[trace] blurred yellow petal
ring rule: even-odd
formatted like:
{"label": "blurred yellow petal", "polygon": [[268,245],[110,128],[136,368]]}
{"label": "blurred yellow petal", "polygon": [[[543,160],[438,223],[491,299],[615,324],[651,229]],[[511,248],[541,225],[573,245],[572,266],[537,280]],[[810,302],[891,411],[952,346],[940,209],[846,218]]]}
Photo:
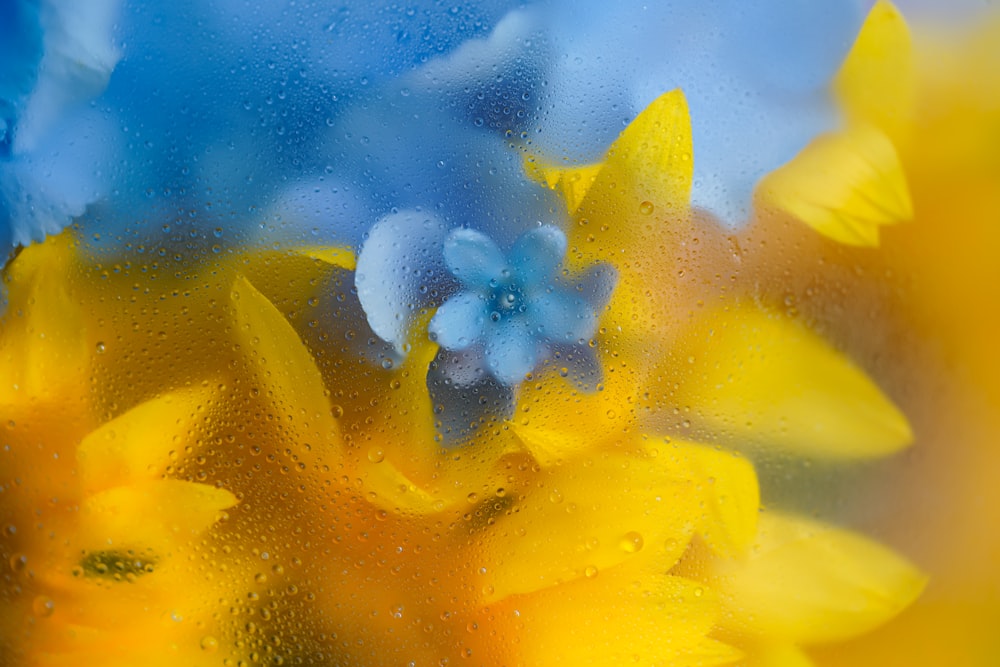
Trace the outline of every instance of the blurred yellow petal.
{"label": "blurred yellow petal", "polygon": [[702,536],[710,547],[718,554],[730,557],[742,556],[752,544],[756,535],[760,498],[756,474],[750,462],[737,454],[703,445],[672,443],[669,447],[690,464],[695,479],[701,480],[703,497],[708,514],[703,523]]}
{"label": "blurred yellow petal", "polygon": [[162,480],[112,488],[87,497],[81,508],[79,534],[82,547],[88,550],[131,548],[149,549],[159,556],[165,555],[209,528],[220,518],[220,513],[236,504],[237,500],[231,492],[208,485],[176,480]]}
{"label": "blurred yellow petal", "polygon": [[310,258],[315,259],[339,268],[353,271],[356,267],[356,258],[353,252],[349,248],[333,246],[302,246],[290,248],[290,251]]}
{"label": "blurred yellow petal", "polygon": [[722,591],[737,626],[749,627],[772,640],[778,639],[807,644],[842,640],[867,632],[891,619],[910,604],[924,588],[927,579],[914,566],[887,548],[852,532],[808,520],[766,511],[761,517],[758,539],[745,563],[722,561],[716,567],[717,577],[709,580]]}
{"label": "blurred yellow petal", "polygon": [[200,423],[208,421],[217,393],[214,387],[201,386],[171,392],[142,403],[93,431],[84,438],[76,452],[84,491],[88,493],[134,480],[159,478],[172,462],[170,454],[182,455],[186,446],[196,440]]}
{"label": "blurred yellow petal", "polygon": [[521,389],[517,408],[511,420],[511,427],[524,446],[542,466],[554,465],[612,442],[631,438],[636,424],[636,387],[624,373],[606,373],[605,380],[596,391],[586,391],[573,386],[570,382],[553,373],[544,377],[536,384],[526,383]]}
{"label": "blurred yellow petal", "polygon": [[745,667],[813,667],[814,663],[805,652],[793,644],[789,643],[773,643],[766,645],[753,647],[747,658]]}
{"label": "blurred yellow petal", "polygon": [[542,470],[534,487],[492,526],[490,541],[484,545],[484,563],[488,564],[482,580],[489,601],[515,594],[532,592],[586,576],[630,560],[654,563],[657,570],[666,570],[679,558],[702,519],[699,494],[684,456],[672,457],[666,447],[657,457],[642,458],[617,454],[601,454],[580,459],[572,464]]}
{"label": "blurred yellow petal", "polygon": [[318,445],[339,444],[338,429],[332,415],[321,375],[312,356],[295,331],[277,308],[244,277],[240,276],[234,282],[231,293],[231,299],[235,312],[235,337],[255,370],[256,381],[262,385],[251,390],[270,392],[273,402],[297,431],[302,443]]}
{"label": "blurred yellow petal", "polygon": [[905,417],[860,368],[818,336],[790,318],[748,305],[725,309],[718,309],[697,320],[678,341],[674,356],[687,361],[687,371],[675,378],[678,404],[691,406],[713,431],[714,440],[740,445],[747,443],[787,450],[801,455],[837,458],[861,458],[887,455],[911,444],[912,433]]}
{"label": "blurred yellow petal", "polygon": [[592,164],[561,167],[545,163],[535,156],[526,155],[524,159],[524,170],[529,177],[562,195],[569,213],[574,213],[579,207],[597,176],[598,172],[603,168],[603,164]]}
{"label": "blurred yellow petal", "polygon": [[842,131],[817,138],[791,161],[765,177],[759,186],[766,203],[790,214],[829,238],[848,245],[875,246],[879,245],[879,227],[912,219],[913,211],[905,175],[895,148],[886,135],[871,125],[856,125]]}
{"label": "blurred yellow petal", "polygon": [[67,232],[41,244],[35,244],[22,251],[7,269],[12,286],[6,312],[0,320],[4,324],[0,329],[0,406],[29,401],[39,403],[73,401],[85,394],[88,380],[90,346],[80,300],[72,293],[71,274],[75,255],[72,240]]}
{"label": "blurred yellow petal", "polygon": [[740,653],[732,647],[706,638],[718,614],[717,597],[703,584],[662,574],[633,579],[628,569],[601,572],[592,577],[505,602],[501,608],[516,616],[519,627],[517,648],[521,665],[579,665],[616,667],[629,664],[684,666],[729,664],[739,659]]}
{"label": "blurred yellow petal", "polygon": [[871,10],[858,37],[834,82],[834,89],[850,123],[871,124],[881,129],[896,143],[903,138],[912,113],[915,94],[915,70],[909,29],[904,18],[891,2],[879,0]]}

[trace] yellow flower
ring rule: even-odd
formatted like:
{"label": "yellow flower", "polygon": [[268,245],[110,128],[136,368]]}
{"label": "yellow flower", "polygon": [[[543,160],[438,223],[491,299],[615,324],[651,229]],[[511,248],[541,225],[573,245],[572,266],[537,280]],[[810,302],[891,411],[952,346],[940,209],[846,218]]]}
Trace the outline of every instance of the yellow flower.
{"label": "yellow flower", "polygon": [[2,616],[5,664],[52,665],[107,664],[195,664],[205,646],[211,647],[214,622],[204,600],[215,594],[216,582],[192,565],[201,538],[236,501],[232,493],[219,487],[165,476],[184,447],[192,447],[199,422],[213,402],[213,389],[202,385],[168,391],[125,410],[116,410],[95,380],[95,360],[104,347],[81,306],[78,293],[66,279],[72,253],[65,240],[25,251],[13,270],[12,281],[17,286],[0,333],[0,411],[4,415],[0,507],[6,523],[0,543],[5,569]]}

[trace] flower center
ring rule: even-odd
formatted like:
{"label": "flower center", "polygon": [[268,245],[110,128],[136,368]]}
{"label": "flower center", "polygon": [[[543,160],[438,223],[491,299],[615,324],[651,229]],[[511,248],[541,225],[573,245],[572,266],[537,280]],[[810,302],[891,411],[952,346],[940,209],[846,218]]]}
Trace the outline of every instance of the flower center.
{"label": "flower center", "polygon": [[490,317],[493,322],[498,322],[502,319],[524,311],[525,307],[523,290],[520,286],[514,283],[499,284],[488,297],[491,311]]}

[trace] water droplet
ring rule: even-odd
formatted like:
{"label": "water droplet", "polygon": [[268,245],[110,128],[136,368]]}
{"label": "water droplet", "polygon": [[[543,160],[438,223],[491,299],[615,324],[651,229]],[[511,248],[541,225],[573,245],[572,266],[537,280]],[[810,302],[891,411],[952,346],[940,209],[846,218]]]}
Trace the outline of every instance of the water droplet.
{"label": "water droplet", "polygon": [[628,553],[636,553],[643,548],[644,541],[642,535],[639,533],[634,531],[630,531],[623,536],[620,545],[622,550]]}
{"label": "water droplet", "polygon": [[586,567],[584,573],[587,578],[593,578],[597,576],[598,572],[597,567],[591,565]]}
{"label": "water droplet", "polygon": [[33,600],[32,607],[34,614],[42,619],[50,616],[53,614],[55,605],[53,600],[47,596],[39,595]]}
{"label": "water droplet", "polygon": [[368,460],[373,463],[381,463],[384,459],[384,452],[382,448],[378,447],[373,447],[369,449],[367,456]]}
{"label": "water droplet", "polygon": [[97,342],[95,348],[96,346],[96,352],[99,353],[104,353],[106,349],[105,343],[103,342]]}
{"label": "water droplet", "polygon": [[203,651],[210,652],[215,652],[218,648],[218,640],[211,636],[206,636],[201,639],[200,646]]}
{"label": "water droplet", "polygon": [[15,553],[10,557],[9,562],[11,569],[15,572],[21,572],[27,567],[27,556],[22,553]]}
{"label": "water droplet", "polygon": [[382,360],[381,365],[383,369],[387,370],[392,369],[394,364],[392,360],[387,358]]}
{"label": "water droplet", "polygon": [[651,202],[647,201],[640,202],[639,209],[640,213],[644,215],[648,215],[652,214],[654,210],[654,206]]}
{"label": "water droplet", "polygon": [[563,495],[559,491],[554,489],[554,490],[550,492],[549,496],[549,500],[553,503],[561,503],[563,500]]}

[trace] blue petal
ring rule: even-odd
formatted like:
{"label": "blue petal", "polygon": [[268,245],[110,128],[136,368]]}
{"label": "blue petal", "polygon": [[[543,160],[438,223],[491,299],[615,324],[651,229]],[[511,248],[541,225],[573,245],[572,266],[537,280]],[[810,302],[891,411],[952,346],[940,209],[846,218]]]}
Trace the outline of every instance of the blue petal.
{"label": "blue petal", "polygon": [[579,280],[576,288],[589,302],[594,312],[599,312],[605,308],[610,299],[618,280],[618,273],[613,265],[606,263],[598,263],[588,268]]}
{"label": "blue petal", "polygon": [[107,139],[112,132],[103,116],[97,112],[89,111],[61,120],[34,151],[16,156],[10,161],[0,162],[0,266],[11,248],[41,241],[48,235],[58,233],[86,210],[87,206],[103,197],[110,186],[106,177],[107,165],[112,161],[113,143]]}
{"label": "blue petal", "polygon": [[37,3],[22,0],[0,2],[0,135],[0,155],[8,151],[15,120],[35,84],[38,66],[43,54],[43,35],[39,17],[40,8]]}
{"label": "blue petal", "polygon": [[358,247],[369,226],[371,217],[370,208],[372,203],[366,193],[346,179],[335,178],[330,176],[316,176],[310,179],[303,179],[296,181],[282,189],[268,208],[266,218],[269,222],[269,227],[263,237],[270,241],[297,243],[321,243],[330,245]]}
{"label": "blue petal", "polygon": [[498,248],[490,238],[475,230],[460,228],[452,231],[445,240],[443,251],[446,264],[451,273],[464,285],[473,290],[483,290],[488,288],[491,281],[499,279],[504,271],[506,264]]}
{"label": "blue petal", "polygon": [[446,232],[444,224],[433,216],[416,211],[401,211],[378,220],[373,226],[358,258],[355,279],[359,299],[372,330],[383,339],[393,344],[398,353],[404,351],[408,332],[415,314],[420,308],[431,305],[433,293],[447,283],[440,257],[440,248]]}
{"label": "blue petal", "polygon": [[517,384],[524,380],[525,375],[533,370],[537,362],[538,346],[524,318],[506,318],[486,328],[485,354],[488,368],[494,377],[502,383],[508,385]]}
{"label": "blue petal", "polygon": [[562,261],[567,247],[566,235],[558,228],[552,225],[545,225],[526,232],[517,239],[508,257],[510,265],[515,269],[519,280],[526,285],[544,282],[553,277]]}
{"label": "blue petal", "polygon": [[461,292],[447,300],[438,310],[429,324],[428,330],[431,338],[448,350],[461,350],[466,348],[482,336],[486,319],[486,305],[480,294],[469,292]]}
{"label": "blue petal", "polygon": [[571,344],[584,343],[593,335],[596,325],[596,316],[589,303],[585,301],[581,295],[577,297],[557,290],[549,290],[531,295],[528,305],[528,317],[532,332],[541,338],[554,343],[567,343]]}
{"label": "blue petal", "polygon": [[119,0],[98,0],[83,3],[72,0],[50,0],[44,4],[39,16],[44,33],[44,50],[34,87],[16,124],[14,140],[14,152],[30,151],[43,141],[45,134],[71,109],[99,95],[106,86],[119,57],[111,34],[119,14]]}

